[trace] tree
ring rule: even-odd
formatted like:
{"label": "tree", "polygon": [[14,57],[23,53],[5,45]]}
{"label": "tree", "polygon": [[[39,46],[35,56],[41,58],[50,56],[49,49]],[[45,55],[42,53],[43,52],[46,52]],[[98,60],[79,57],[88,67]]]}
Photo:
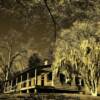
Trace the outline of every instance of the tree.
{"label": "tree", "polygon": [[76,75],[81,77],[82,80],[83,78],[85,85],[86,85],[93,96],[97,96],[97,89],[100,77],[100,64],[99,66],[100,60],[100,43],[96,41],[96,39],[92,37],[92,38],[87,39],[82,41],[82,43],[80,43],[80,47],[79,49],[75,49],[75,48],[70,51],[72,52],[68,55],[70,55],[70,61],[74,63],[71,63],[71,67],[72,65],[74,70],[74,74],[76,74]]}
{"label": "tree", "polygon": [[37,53],[33,53],[30,57],[29,59],[29,63],[28,66],[31,67],[37,68],[38,66],[42,65],[42,60],[38,54]]}
{"label": "tree", "polygon": [[[81,71],[80,69],[79,73],[82,77],[83,78],[85,83],[91,92],[91,93],[93,96],[97,96],[97,88],[99,83],[100,75],[100,41],[97,42],[95,38],[91,38],[88,40],[83,41],[83,43],[81,45],[81,49],[83,53],[81,54],[83,65],[81,67]],[[85,45],[84,43],[85,41]]]}
{"label": "tree", "polygon": [[[20,48],[19,43],[21,41],[18,41],[20,37],[16,31],[12,30],[11,30],[9,34],[8,32],[7,36],[6,34],[4,38],[1,37],[0,52],[0,60],[1,68],[3,72],[5,78],[4,79],[4,80],[8,80],[12,75],[11,69],[12,69],[14,62],[15,64],[15,59],[19,56],[24,56],[22,55],[26,53],[26,50],[22,49],[23,48],[19,49],[19,46]],[[16,39],[15,37],[16,34]]]}
{"label": "tree", "polygon": [[52,67],[53,69],[54,77],[55,79],[55,74],[56,76],[58,72],[64,72],[66,70],[67,75],[69,76],[71,75],[72,77],[77,75],[78,76],[82,78],[80,79],[83,79],[86,85],[91,92],[92,95],[95,96],[97,95],[97,90],[100,74],[100,45],[98,25],[96,27],[95,24],[86,22],[76,22],[70,29],[64,30],[61,33],[58,39],[57,40],[57,44],[60,44],[56,46],[55,53],[55,60]]}

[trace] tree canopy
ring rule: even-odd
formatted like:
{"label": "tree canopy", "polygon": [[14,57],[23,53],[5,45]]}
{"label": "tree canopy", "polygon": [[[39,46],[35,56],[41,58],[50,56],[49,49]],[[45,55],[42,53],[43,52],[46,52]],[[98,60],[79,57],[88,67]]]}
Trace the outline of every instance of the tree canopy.
{"label": "tree canopy", "polygon": [[33,68],[37,68],[39,66],[43,64],[41,63],[43,63],[41,58],[37,53],[33,53],[30,57],[29,59],[29,63],[28,66],[32,68],[33,66]]}

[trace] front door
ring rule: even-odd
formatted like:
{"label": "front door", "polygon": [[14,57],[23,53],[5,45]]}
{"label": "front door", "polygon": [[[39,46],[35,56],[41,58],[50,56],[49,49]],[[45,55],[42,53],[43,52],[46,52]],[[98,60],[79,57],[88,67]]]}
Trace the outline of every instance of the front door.
{"label": "front door", "polygon": [[44,75],[42,75],[41,78],[41,86],[44,86]]}

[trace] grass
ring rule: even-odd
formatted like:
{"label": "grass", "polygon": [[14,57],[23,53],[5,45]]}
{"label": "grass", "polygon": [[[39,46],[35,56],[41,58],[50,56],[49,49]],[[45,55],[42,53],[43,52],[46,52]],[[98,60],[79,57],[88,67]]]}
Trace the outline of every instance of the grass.
{"label": "grass", "polygon": [[94,97],[90,95],[75,94],[69,94],[65,93],[67,94],[61,94],[63,93],[59,94],[61,93],[57,94],[59,93],[54,93],[50,94],[37,94],[39,95],[30,94],[32,95],[28,94],[20,94],[22,95],[16,94],[1,94],[0,96],[0,100],[100,100],[100,97],[99,96],[95,97]]}

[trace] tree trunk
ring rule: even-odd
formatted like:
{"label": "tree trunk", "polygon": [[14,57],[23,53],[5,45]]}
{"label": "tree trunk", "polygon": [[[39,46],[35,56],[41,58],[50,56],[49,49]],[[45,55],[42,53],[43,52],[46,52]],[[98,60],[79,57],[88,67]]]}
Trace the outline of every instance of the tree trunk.
{"label": "tree trunk", "polygon": [[96,87],[93,91],[91,88],[91,95],[93,96],[97,96],[97,89]]}
{"label": "tree trunk", "polygon": [[6,80],[10,79],[9,78],[10,72],[10,68],[7,68],[6,71],[5,76],[6,74],[5,79]]}
{"label": "tree trunk", "polygon": [[58,71],[54,70],[52,72],[52,86],[55,86],[55,83],[57,79],[57,72]]}
{"label": "tree trunk", "polygon": [[54,71],[52,71],[52,86],[54,86],[54,82],[55,76]]}
{"label": "tree trunk", "polygon": [[9,72],[7,70],[6,75],[6,80],[8,80]]}

